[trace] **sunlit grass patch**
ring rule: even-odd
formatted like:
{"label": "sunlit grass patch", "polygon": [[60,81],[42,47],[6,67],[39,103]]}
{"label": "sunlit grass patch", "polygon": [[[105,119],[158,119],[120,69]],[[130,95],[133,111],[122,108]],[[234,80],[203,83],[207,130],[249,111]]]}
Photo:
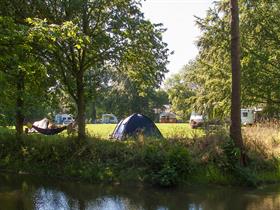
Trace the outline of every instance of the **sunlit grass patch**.
{"label": "sunlit grass patch", "polygon": [[87,124],[86,127],[87,134],[90,136],[99,138],[104,139],[108,139],[110,134],[112,134],[113,131],[116,126],[116,124]]}
{"label": "sunlit grass patch", "polygon": [[[164,138],[181,139],[186,139],[200,137],[203,135],[204,131],[201,129],[191,129],[188,123],[179,123],[181,124],[173,123],[156,123],[157,126],[164,137]],[[108,139],[110,134],[115,130],[116,124],[87,124],[86,127],[86,131],[88,136],[104,139]],[[13,127],[0,127],[0,132],[15,132],[15,128]],[[67,136],[67,133],[68,132],[64,131],[57,136]]]}
{"label": "sunlit grass patch", "polygon": [[256,124],[256,125],[249,127],[247,127],[243,128],[243,135],[245,143],[246,146],[252,150],[256,152],[258,157],[262,156],[263,158],[267,159],[280,158],[280,127],[279,125],[269,124]]}
{"label": "sunlit grass patch", "polygon": [[[164,138],[183,139],[191,138],[200,137],[205,133],[202,129],[191,129],[191,127],[186,123],[179,123],[181,124],[173,123],[157,123],[156,126],[157,126],[164,137]],[[87,133],[91,136],[93,136],[104,139],[108,139],[109,135],[113,133],[115,126],[116,128],[116,124],[87,124],[86,127]]]}
{"label": "sunlit grass patch", "polygon": [[166,138],[183,139],[187,139],[191,138],[200,137],[204,134],[204,131],[201,129],[192,129],[188,123],[158,123],[156,124],[159,129],[164,137]]}
{"label": "sunlit grass patch", "polygon": [[15,133],[15,127],[11,126],[7,126],[7,127],[0,126],[0,132],[1,136],[3,134],[11,134]]}

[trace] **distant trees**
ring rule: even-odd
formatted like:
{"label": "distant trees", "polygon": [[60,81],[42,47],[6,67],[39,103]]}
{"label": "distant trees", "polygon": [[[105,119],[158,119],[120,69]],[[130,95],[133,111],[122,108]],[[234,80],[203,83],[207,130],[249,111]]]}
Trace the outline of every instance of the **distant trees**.
{"label": "distant trees", "polygon": [[195,69],[195,65],[197,65],[193,62],[191,62],[184,66],[184,67],[180,72],[180,73],[173,75],[165,81],[165,88],[167,92],[170,103],[171,102],[173,111],[184,120],[188,120],[194,106],[192,102],[192,98],[195,94],[195,93],[194,89],[197,87],[193,86],[195,83],[189,79],[190,73]]}
{"label": "distant trees", "polygon": [[117,117],[123,118],[133,113],[140,113],[144,114],[148,116],[154,120],[158,120],[158,116],[155,115],[154,108],[162,109],[164,105],[169,104],[168,97],[167,93],[162,90],[155,90],[154,88],[146,89],[146,93],[140,93],[138,87],[130,81],[123,81],[123,83],[116,84],[107,88],[106,92],[104,92],[103,98],[99,107],[101,109],[106,113],[114,113]]}

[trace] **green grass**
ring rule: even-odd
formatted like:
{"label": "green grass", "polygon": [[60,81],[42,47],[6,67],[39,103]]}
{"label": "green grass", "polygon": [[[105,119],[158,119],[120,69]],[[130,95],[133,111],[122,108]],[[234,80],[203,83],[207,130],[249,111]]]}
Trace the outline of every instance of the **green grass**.
{"label": "green grass", "polygon": [[[175,123],[169,123],[171,124],[165,123],[158,123],[157,126],[165,138],[192,138],[203,135],[203,130],[199,129],[191,129],[189,125],[190,124],[184,123],[179,124]],[[116,125],[117,124],[87,124],[86,127],[87,132],[90,136],[99,137],[97,138],[107,139],[109,136],[113,131]]]}
{"label": "green grass", "polygon": [[116,125],[117,124],[87,124],[86,127],[86,131],[89,136],[95,137],[103,139],[108,139],[109,135],[112,134],[113,131]]}
{"label": "green grass", "polygon": [[[180,139],[178,138],[183,139],[190,138],[192,139],[196,137],[201,137],[204,133],[202,129],[191,129],[191,127],[186,123],[156,123],[157,126],[165,138]],[[109,135],[113,133],[115,126],[116,128],[116,124],[87,124],[86,127],[86,131],[89,136],[104,139],[108,139]],[[0,133],[3,132],[13,132],[15,128],[13,127],[0,127]],[[67,135],[66,131],[59,135],[63,135],[63,136]]]}
{"label": "green grass", "polygon": [[202,129],[192,129],[188,123],[158,123],[156,124],[159,129],[164,137],[167,138],[193,138],[199,136],[201,137],[203,134],[204,133]]}

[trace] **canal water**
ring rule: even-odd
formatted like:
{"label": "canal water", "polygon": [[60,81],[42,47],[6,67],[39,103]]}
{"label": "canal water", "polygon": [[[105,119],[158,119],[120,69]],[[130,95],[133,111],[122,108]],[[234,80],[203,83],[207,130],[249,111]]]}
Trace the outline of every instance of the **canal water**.
{"label": "canal water", "polygon": [[128,185],[96,185],[52,179],[27,175],[0,174],[0,210],[97,210],[280,210],[280,185],[272,185],[256,189],[252,189],[232,187],[206,186],[198,186],[178,187],[174,189],[163,189],[136,185],[132,183]]}

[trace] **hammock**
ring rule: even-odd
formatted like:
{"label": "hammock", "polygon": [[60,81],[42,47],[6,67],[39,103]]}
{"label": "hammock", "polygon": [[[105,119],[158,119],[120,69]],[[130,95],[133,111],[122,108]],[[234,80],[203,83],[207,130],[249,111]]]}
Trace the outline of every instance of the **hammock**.
{"label": "hammock", "polygon": [[46,135],[53,135],[57,134],[61,132],[67,128],[67,126],[59,127],[61,128],[45,128],[47,129],[40,128],[36,126],[32,125],[32,129],[33,128],[40,133]]}

